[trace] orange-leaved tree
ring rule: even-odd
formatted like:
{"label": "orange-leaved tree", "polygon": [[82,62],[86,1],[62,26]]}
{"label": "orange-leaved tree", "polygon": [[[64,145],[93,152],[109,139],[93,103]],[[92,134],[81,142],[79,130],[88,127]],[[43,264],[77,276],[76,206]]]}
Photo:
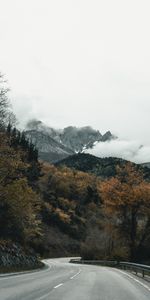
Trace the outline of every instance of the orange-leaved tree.
{"label": "orange-leaved tree", "polygon": [[[145,181],[141,172],[131,163],[127,163],[123,168],[117,167],[117,176],[108,180],[104,181],[101,185],[101,192],[102,198],[104,202],[104,211],[106,218],[106,228],[112,228],[113,234],[112,235],[114,239],[113,242],[114,247],[112,250],[115,254],[115,245],[119,245],[118,240],[120,243],[120,245],[124,245],[124,249],[129,252],[128,258],[124,252],[123,256],[127,258],[132,260],[136,260],[139,258],[140,254],[144,256],[145,254],[140,251],[143,247],[144,243],[150,238],[150,183]],[[119,252],[122,252],[121,248]]]}

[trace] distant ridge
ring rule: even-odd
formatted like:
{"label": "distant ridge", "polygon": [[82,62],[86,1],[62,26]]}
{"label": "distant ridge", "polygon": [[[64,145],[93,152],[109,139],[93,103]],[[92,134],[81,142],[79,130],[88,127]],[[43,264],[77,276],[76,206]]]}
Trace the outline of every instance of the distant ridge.
{"label": "distant ridge", "polygon": [[144,167],[150,168],[150,162],[146,162],[148,163],[142,163],[141,165]]}
{"label": "distant ridge", "polygon": [[[83,153],[79,153],[77,154],[66,158],[61,161],[60,161],[55,164],[57,166],[64,166],[77,170],[85,172],[89,172],[95,174],[95,175],[103,178],[107,178],[112,177],[116,175],[116,167],[118,166],[122,166],[129,162],[129,161],[119,158],[110,157],[102,158],[97,157],[90,154]],[[143,171],[145,179],[146,179],[150,180],[150,169],[139,164],[131,163],[135,166],[137,166],[137,169]]]}
{"label": "distant ridge", "polygon": [[54,163],[76,153],[83,152],[86,150],[93,148],[94,145],[99,142],[105,142],[117,138],[108,131],[103,135],[98,131],[89,126],[81,127],[80,128],[73,126],[69,126],[63,129],[55,129],[51,127],[46,126],[45,124],[38,120],[32,120],[28,122],[25,132],[26,136],[35,144],[39,152],[39,157],[43,160]]}

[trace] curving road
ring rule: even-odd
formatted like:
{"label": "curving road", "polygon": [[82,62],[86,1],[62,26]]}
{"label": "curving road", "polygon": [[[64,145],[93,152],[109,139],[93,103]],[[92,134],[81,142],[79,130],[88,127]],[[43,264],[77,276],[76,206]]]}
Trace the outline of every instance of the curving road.
{"label": "curving road", "polygon": [[105,267],[69,264],[67,259],[50,259],[45,261],[49,267],[40,271],[33,272],[15,275],[0,275],[0,300],[74,300],[150,300],[150,283],[138,278],[131,274],[114,269]]}

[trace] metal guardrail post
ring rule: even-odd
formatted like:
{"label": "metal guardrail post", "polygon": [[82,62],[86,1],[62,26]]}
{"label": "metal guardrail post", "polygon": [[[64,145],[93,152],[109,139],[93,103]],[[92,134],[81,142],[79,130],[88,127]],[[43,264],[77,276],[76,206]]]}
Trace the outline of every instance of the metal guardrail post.
{"label": "metal guardrail post", "polygon": [[139,273],[141,273],[142,277],[144,278],[146,274],[149,275],[150,275],[150,267],[149,265],[145,265],[133,263],[126,262],[110,261],[94,261],[78,259],[71,259],[70,262],[73,263],[77,263],[95,265],[105,266],[114,267],[120,268],[124,270],[130,270],[131,272],[135,272],[136,276]]}
{"label": "metal guardrail post", "polygon": [[143,279],[145,274],[144,270],[143,269],[142,274]]}

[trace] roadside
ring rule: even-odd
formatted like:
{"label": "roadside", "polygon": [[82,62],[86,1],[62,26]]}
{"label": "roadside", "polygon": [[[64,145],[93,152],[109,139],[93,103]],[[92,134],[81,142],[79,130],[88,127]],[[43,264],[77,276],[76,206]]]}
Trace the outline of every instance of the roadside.
{"label": "roadside", "polygon": [[4,241],[0,243],[0,273],[11,273],[23,271],[27,271],[31,270],[40,269],[44,267],[44,263],[40,261],[38,257],[35,254],[35,253],[28,250],[25,251],[20,245],[16,243],[12,243],[11,241]]}

